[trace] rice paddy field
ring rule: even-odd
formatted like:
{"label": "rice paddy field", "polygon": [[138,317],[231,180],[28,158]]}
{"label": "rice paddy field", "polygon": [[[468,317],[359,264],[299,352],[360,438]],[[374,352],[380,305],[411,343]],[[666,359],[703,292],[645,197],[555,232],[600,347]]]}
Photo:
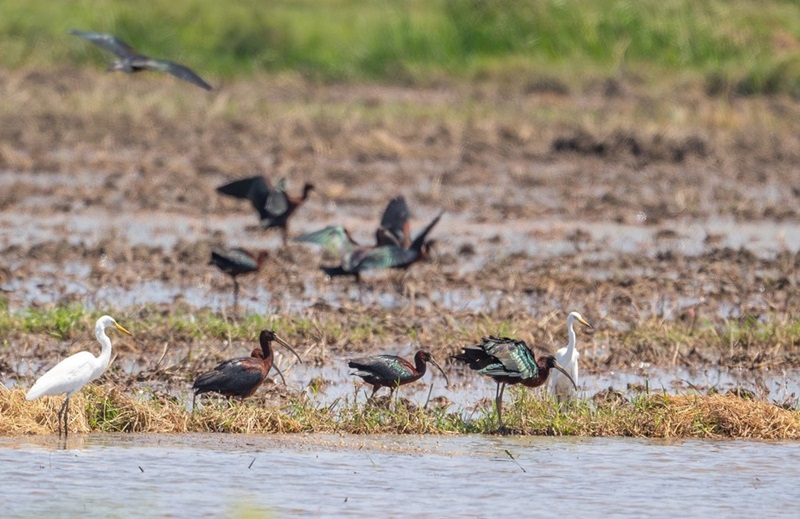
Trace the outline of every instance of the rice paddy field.
{"label": "rice paddy field", "polygon": [[[490,494],[511,503],[512,480],[555,496],[551,509],[518,508],[535,516],[577,509],[620,516],[639,514],[665,481],[676,489],[654,512],[696,515],[749,511],[789,516],[798,504],[774,474],[795,472],[800,425],[800,278],[800,106],[797,102],[800,20],[794,2],[462,1],[209,2],[195,1],[117,3],[103,0],[60,3],[35,1],[0,4],[0,460],[6,498],[47,484],[60,492],[57,499],[34,498],[9,509],[10,517],[141,515],[146,509],[120,508],[88,491],[88,481],[128,473],[119,495],[131,502],[156,496],[151,514],[170,518],[190,510],[231,517],[358,515],[417,491],[418,501],[384,516],[425,516],[444,504],[453,515],[486,515],[495,509],[462,483],[479,474]],[[290,237],[341,223],[362,243],[371,242],[385,206],[397,194],[408,201],[412,236],[443,210],[431,256],[405,270],[368,270],[361,281],[327,277],[319,268],[339,259],[261,228],[250,204],[215,192],[225,182],[258,174],[284,181],[291,196],[311,182],[316,188],[291,217]],[[594,327],[576,329],[580,363],[577,399],[561,405],[543,389],[511,387],[504,392],[506,435],[496,435],[495,383],[450,358],[488,334],[520,338],[540,357],[567,345],[566,317],[578,310]],[[69,440],[56,435],[61,396],[25,401],[25,393],[45,371],[74,352],[100,353],[91,328],[103,314],[113,315],[133,336],[110,332],[114,356],[106,373],[70,399]],[[192,383],[223,360],[250,354],[262,329],[273,329],[302,355],[302,364],[278,346],[276,362],[287,382],[271,377],[245,401],[205,395],[193,406]],[[429,351],[446,371],[449,384],[435,369],[391,398],[386,388],[367,404],[370,389],[349,373],[347,359],[388,352],[409,358],[420,348]],[[188,64],[215,88],[208,92],[163,73],[104,73],[106,54],[69,29],[114,33],[143,53]],[[240,276],[239,307],[233,307],[231,279],[209,263],[210,251],[231,246],[271,252],[259,273]],[[280,480],[262,493],[233,484],[244,473]],[[161,500],[164,477],[191,502]],[[681,508],[700,486],[709,490],[701,507]],[[580,491],[607,481],[628,493]],[[319,490],[319,499],[289,482],[300,478]],[[208,494],[218,473],[229,482]]]}

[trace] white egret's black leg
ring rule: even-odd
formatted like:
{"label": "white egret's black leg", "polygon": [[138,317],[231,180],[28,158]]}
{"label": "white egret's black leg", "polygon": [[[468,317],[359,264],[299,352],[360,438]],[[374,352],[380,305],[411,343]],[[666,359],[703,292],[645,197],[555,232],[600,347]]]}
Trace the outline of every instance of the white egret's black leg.
{"label": "white egret's black leg", "polygon": [[58,415],[58,430],[59,438],[61,435],[61,430],[62,416],[63,414],[64,436],[66,438],[68,431],[68,418],[69,400],[70,396],[66,396],[65,400],[60,409]]}

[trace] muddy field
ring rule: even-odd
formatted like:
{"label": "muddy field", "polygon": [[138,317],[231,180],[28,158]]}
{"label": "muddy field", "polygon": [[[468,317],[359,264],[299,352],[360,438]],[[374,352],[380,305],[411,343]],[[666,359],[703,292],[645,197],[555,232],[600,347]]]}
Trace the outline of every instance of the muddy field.
{"label": "muddy field", "polygon": [[[65,71],[0,73],[0,290],[11,314],[73,303],[115,315],[136,337],[116,340],[116,380],[125,383],[119,367],[138,361],[143,371],[183,383],[232,351],[242,355],[252,346],[239,340],[226,351],[218,337],[198,337],[180,331],[164,317],[178,313],[186,319],[211,314],[237,320],[254,313],[313,323],[309,329],[287,326],[282,331],[320,367],[351,354],[414,350],[418,342],[442,359],[486,333],[512,334],[535,343],[539,351],[553,351],[566,343],[565,314],[578,309],[595,327],[578,331],[583,373],[599,375],[612,370],[636,372],[644,367],[742,370],[758,390],[760,381],[800,367],[798,272],[800,265],[800,115],[797,102],[787,99],[710,98],[690,87],[670,93],[619,80],[566,92],[530,87],[446,84],[416,89],[369,85],[317,85],[293,77],[232,82],[209,94],[163,79]],[[258,173],[285,179],[292,194],[311,181],[317,189],[291,220],[292,235],[341,222],[365,243],[370,240],[387,200],[403,193],[412,209],[412,233],[443,209],[445,214],[432,236],[437,243],[433,260],[404,272],[373,272],[360,288],[347,279],[327,280],[317,265],[336,261],[296,242],[281,248],[279,234],[256,229],[257,216],[247,202],[220,197],[213,189],[226,181]],[[69,341],[9,328],[0,359],[3,380],[26,384],[36,369],[88,344],[90,318]],[[215,246],[267,247],[272,255],[260,275],[244,278],[239,315],[233,315],[230,279],[206,263]],[[169,364],[192,359],[182,374],[157,369],[169,343]]]}

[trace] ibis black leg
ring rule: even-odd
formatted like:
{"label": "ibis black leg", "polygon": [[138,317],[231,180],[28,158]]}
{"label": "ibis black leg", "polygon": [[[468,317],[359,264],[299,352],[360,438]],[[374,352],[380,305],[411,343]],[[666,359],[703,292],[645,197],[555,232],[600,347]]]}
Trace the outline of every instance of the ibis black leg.
{"label": "ibis black leg", "polygon": [[502,399],[506,383],[499,383],[497,388],[496,401],[495,401],[498,418],[499,431],[505,431],[505,426],[502,419]]}

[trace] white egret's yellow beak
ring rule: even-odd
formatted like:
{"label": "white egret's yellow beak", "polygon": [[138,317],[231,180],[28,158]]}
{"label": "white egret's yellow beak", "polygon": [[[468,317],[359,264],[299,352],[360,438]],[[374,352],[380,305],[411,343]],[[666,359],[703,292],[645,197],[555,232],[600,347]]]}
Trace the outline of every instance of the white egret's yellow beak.
{"label": "white egret's yellow beak", "polygon": [[132,334],[122,326],[115,322],[114,324],[115,328],[121,332],[130,336],[132,336]]}
{"label": "white egret's yellow beak", "polygon": [[586,326],[590,328],[593,328],[593,326],[583,318],[578,316],[577,321]]}

